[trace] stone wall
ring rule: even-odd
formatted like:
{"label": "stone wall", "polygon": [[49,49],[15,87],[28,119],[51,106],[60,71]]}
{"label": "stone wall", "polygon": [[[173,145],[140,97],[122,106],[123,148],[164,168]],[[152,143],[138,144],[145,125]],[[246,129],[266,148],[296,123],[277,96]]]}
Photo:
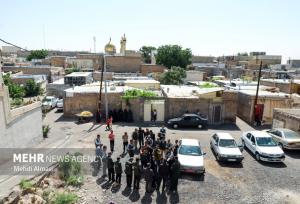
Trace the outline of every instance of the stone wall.
{"label": "stone wall", "polygon": [[107,71],[110,72],[134,72],[132,73],[140,72],[141,59],[140,57],[132,56],[108,56],[106,57]]}

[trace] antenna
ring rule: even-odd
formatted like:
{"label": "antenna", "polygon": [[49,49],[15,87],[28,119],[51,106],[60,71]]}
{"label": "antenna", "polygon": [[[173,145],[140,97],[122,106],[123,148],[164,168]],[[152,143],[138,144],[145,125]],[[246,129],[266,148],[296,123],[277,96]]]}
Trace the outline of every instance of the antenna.
{"label": "antenna", "polygon": [[94,53],[96,53],[96,37],[94,35],[93,39],[94,47]]}

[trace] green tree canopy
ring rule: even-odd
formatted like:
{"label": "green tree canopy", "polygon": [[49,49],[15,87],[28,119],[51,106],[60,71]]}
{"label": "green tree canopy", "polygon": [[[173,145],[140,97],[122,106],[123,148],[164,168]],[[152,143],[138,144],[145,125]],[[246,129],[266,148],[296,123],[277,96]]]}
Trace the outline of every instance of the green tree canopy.
{"label": "green tree canopy", "polygon": [[187,67],[187,65],[191,64],[192,53],[190,49],[182,49],[182,47],[178,45],[163,45],[165,46],[161,46],[157,49],[156,62],[158,64],[160,64],[165,66],[168,68],[172,68],[170,67],[175,66],[185,68]]}
{"label": "green tree canopy", "polygon": [[41,94],[42,90],[39,84],[38,84],[32,79],[31,79],[27,81],[24,87],[25,93],[26,96],[28,97],[37,96]]}
{"label": "green tree canopy", "polygon": [[48,51],[44,49],[40,50],[35,50],[31,51],[29,55],[27,56],[27,60],[30,61],[33,59],[42,59],[46,58],[47,55],[48,57]]}
{"label": "green tree canopy", "polygon": [[13,83],[13,81],[11,79],[10,74],[7,74],[3,76],[3,79],[4,83],[8,88],[9,92],[9,96],[14,99],[20,98],[18,99],[20,99],[24,97],[25,93],[24,88],[17,84]]}
{"label": "green tree canopy", "polygon": [[159,80],[162,83],[160,84],[171,85],[178,85],[183,84],[183,80],[186,76],[186,70],[180,67],[173,67],[167,72],[163,73]]}
{"label": "green tree canopy", "polygon": [[152,46],[144,46],[140,48],[140,52],[141,52],[144,63],[151,63],[151,52],[154,50],[156,50],[156,48]]}

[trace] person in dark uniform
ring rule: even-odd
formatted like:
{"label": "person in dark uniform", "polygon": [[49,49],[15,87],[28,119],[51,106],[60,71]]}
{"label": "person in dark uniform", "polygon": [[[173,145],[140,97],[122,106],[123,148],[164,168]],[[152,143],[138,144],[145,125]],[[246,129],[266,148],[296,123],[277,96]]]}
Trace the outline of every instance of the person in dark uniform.
{"label": "person in dark uniform", "polygon": [[123,110],[120,108],[118,112],[119,121],[122,122],[124,122],[123,114]]}
{"label": "person in dark uniform", "polygon": [[174,157],[174,161],[171,168],[171,177],[170,182],[171,180],[170,185],[170,191],[177,191],[178,181],[180,174],[180,165],[178,161],[178,158],[176,157]]}
{"label": "person in dark uniform", "polygon": [[126,175],[127,186],[125,187],[130,188],[131,188],[132,182],[132,175],[133,171],[132,173],[133,168],[132,165],[133,167],[132,160],[133,162],[133,158],[129,158],[129,159],[125,164],[125,171],[124,171]]}
{"label": "person in dark uniform", "polygon": [[142,167],[140,163],[140,159],[138,158],[136,158],[136,162],[133,165],[134,181],[134,189],[137,189],[138,191],[140,184],[140,183],[142,172]]}
{"label": "person in dark uniform", "polygon": [[139,149],[141,149],[141,148],[144,144],[144,130],[140,127],[139,126],[138,135]]}
{"label": "person in dark uniform", "polygon": [[157,190],[159,191],[161,183],[161,181],[163,182],[162,187],[162,191],[164,191],[166,187],[167,179],[170,173],[170,170],[166,159],[164,159],[162,163],[159,165],[158,176]]}
{"label": "person in dark uniform", "polygon": [[154,176],[153,170],[151,169],[151,165],[152,164],[148,163],[146,168],[144,170],[144,172],[143,172],[146,183],[145,187],[146,191],[146,192],[151,193],[152,189],[152,184]]}
{"label": "person in dark uniform", "polygon": [[128,113],[128,122],[131,122],[129,123],[133,122],[133,114],[131,110],[129,110]]}
{"label": "person in dark uniform", "polygon": [[173,155],[176,156],[177,156],[178,152],[179,144],[178,145],[178,140],[175,140],[175,144],[173,148]]}
{"label": "person in dark uniform", "polygon": [[114,163],[111,157],[111,151],[108,155],[107,165],[108,169],[108,173],[109,181],[115,182],[113,181],[115,181],[115,177],[114,173],[115,175],[114,168]]}
{"label": "person in dark uniform", "polygon": [[122,169],[122,164],[120,162],[120,157],[117,157],[117,160],[114,165],[116,176],[116,183],[119,185],[121,185]]}
{"label": "person in dark uniform", "polygon": [[127,109],[124,109],[123,115],[124,121],[124,122],[128,122],[128,113]]}

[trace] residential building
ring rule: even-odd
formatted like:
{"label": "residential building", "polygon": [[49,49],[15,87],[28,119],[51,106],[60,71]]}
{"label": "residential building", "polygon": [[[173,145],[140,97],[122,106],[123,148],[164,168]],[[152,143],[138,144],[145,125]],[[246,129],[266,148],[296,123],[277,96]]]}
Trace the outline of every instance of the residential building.
{"label": "residential building", "polygon": [[73,86],[78,86],[90,83],[94,82],[93,81],[93,73],[91,72],[74,72],[70,74],[69,74],[64,77],[64,84],[67,84]]}
{"label": "residential building", "polygon": [[272,127],[275,128],[285,128],[293,130],[297,132],[300,132],[300,109],[285,109],[276,108],[273,112],[273,116]]}

